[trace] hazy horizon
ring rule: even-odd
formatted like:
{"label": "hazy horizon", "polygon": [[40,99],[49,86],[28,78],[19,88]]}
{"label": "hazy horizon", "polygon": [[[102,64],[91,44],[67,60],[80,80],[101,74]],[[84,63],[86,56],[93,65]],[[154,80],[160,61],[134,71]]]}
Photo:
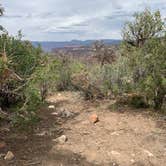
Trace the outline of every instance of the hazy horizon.
{"label": "hazy horizon", "polygon": [[88,41],[94,41],[101,40],[99,41],[106,40],[111,40],[120,41],[123,39],[115,39],[109,38],[111,39],[87,39],[83,40],[79,39],[81,40],[77,39],[65,40],[59,40],[61,41],[55,40],[29,40],[32,42],[66,42],[79,41],[83,41],[81,42]]}
{"label": "hazy horizon", "polygon": [[18,0],[10,1],[12,0],[2,0],[0,2],[5,9],[5,13],[3,17],[1,17],[1,25],[5,27],[11,35],[16,35],[17,31],[21,29],[23,33],[25,39],[33,41],[55,41],[60,42],[60,41],[83,40],[113,39],[117,40],[121,39],[121,31],[126,21],[130,21],[132,19],[132,15],[136,12],[139,12],[147,8],[151,9],[152,11],[160,9],[162,18],[166,17],[166,0],[152,0],[154,1],[144,0],[136,1],[130,0],[126,0],[125,3],[121,0],[95,0],[91,1],[87,0],[43,0],[41,3],[41,0],[30,0],[26,1]]}

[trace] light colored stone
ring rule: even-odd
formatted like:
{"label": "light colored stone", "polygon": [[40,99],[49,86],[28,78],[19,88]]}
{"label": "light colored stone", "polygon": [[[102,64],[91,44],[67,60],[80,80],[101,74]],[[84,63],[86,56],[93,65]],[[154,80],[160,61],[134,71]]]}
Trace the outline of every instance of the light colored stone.
{"label": "light colored stone", "polygon": [[118,134],[115,130],[115,132],[112,132],[111,135],[114,136],[112,135],[119,136],[119,132]]}
{"label": "light colored stone", "polygon": [[119,155],[120,155],[120,153],[116,151],[111,151],[111,154],[116,156]]}
{"label": "light colored stone", "polygon": [[8,151],[4,158],[6,160],[13,160],[15,156],[14,155],[11,151]]}
{"label": "light colored stone", "polygon": [[132,162],[130,163],[135,163],[135,160],[133,159],[129,160]]}
{"label": "light colored stone", "polygon": [[48,132],[46,131],[42,131],[42,132],[35,134],[38,136],[43,136],[48,135]]}
{"label": "light colored stone", "polygon": [[133,153],[130,155],[133,157],[137,156]]}
{"label": "light colored stone", "polygon": [[66,135],[63,135],[59,137],[58,138],[53,140],[55,142],[59,142],[57,143],[64,144],[66,141],[67,143],[67,139],[68,140]]}
{"label": "light colored stone", "polygon": [[58,95],[59,97],[62,96],[59,92]]}
{"label": "light colored stone", "polygon": [[148,150],[144,150],[144,151],[148,156],[149,157],[154,157],[154,155],[150,152]]}
{"label": "light colored stone", "polygon": [[50,114],[53,115],[57,116],[59,114],[57,112],[54,112]]}
{"label": "light colored stone", "polygon": [[55,109],[55,106],[53,105],[49,105],[48,108],[51,109]]}

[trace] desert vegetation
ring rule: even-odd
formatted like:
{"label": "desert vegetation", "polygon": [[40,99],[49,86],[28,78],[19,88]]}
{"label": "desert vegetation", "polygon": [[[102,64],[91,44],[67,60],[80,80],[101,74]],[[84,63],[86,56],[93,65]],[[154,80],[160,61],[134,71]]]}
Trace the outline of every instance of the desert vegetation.
{"label": "desert vegetation", "polygon": [[[0,86],[0,102],[1,112],[6,111],[9,113],[11,112],[15,114],[13,121],[16,122],[21,119],[27,121],[34,117],[36,111],[45,99],[48,94],[57,91],[71,90],[75,91],[78,90],[82,92],[86,100],[109,98],[109,99],[114,98],[122,100],[128,96],[127,102],[137,107],[152,107],[156,110],[164,110],[166,79],[165,81],[166,67],[165,61],[166,55],[166,42],[165,25],[162,19],[159,10],[153,13],[147,9],[143,12],[134,14],[134,21],[126,23],[123,30],[123,40],[120,46],[116,49],[106,45],[101,41],[95,42],[92,46],[92,54],[90,58],[94,63],[92,65],[84,62],[65,53],[60,53],[54,56],[53,55],[45,54],[40,47],[34,48],[29,41],[23,41],[21,31],[19,31],[17,37],[10,36],[2,27],[2,33],[0,37],[0,48],[1,52],[0,63],[0,71],[1,75]],[[2,8],[1,14],[3,14],[3,10]]]}
{"label": "desert vegetation", "polygon": [[[104,44],[102,41],[96,41],[91,47],[91,55],[88,57],[74,57],[70,54],[61,52],[54,54],[45,53],[40,46],[34,47],[30,41],[23,40],[21,31],[18,31],[18,36],[11,36],[3,26],[0,26],[1,33],[0,38],[0,124],[3,124],[4,121],[10,123],[14,130],[18,127],[27,127],[35,125],[40,120],[37,112],[47,104],[46,99],[48,96],[58,94],[58,92],[63,92],[70,91],[74,93],[78,91],[87,103],[91,102],[94,103],[98,101],[107,100],[111,103],[115,101],[110,107],[110,109],[117,109],[126,105],[130,108],[136,108],[149,109],[153,112],[164,113],[165,117],[166,103],[166,38],[165,23],[160,14],[160,11],[152,12],[146,8],[142,13],[136,13],[133,17],[133,21],[125,23],[122,33],[123,40],[120,45],[115,47]],[[0,14],[3,18],[3,8],[0,8]]]}

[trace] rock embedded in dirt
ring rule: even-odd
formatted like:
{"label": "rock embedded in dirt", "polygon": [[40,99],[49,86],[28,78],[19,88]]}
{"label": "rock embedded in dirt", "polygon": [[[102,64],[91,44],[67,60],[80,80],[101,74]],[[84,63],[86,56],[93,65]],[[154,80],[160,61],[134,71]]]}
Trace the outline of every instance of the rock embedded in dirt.
{"label": "rock embedded in dirt", "polygon": [[99,119],[98,116],[96,114],[92,114],[94,115],[91,115],[89,119],[91,121],[89,122],[96,123],[100,120]]}
{"label": "rock embedded in dirt", "polygon": [[4,150],[2,149],[6,148],[6,143],[4,142],[0,142],[0,150]]}
{"label": "rock embedded in dirt", "polygon": [[59,92],[58,95],[59,97],[62,96]]}
{"label": "rock embedded in dirt", "polygon": [[131,163],[135,163],[135,160],[133,159],[130,160]]}
{"label": "rock embedded in dirt", "polygon": [[56,112],[52,112],[51,115],[58,116],[58,113]]}
{"label": "rock embedded in dirt", "polygon": [[73,115],[73,113],[67,110],[66,109],[63,113],[62,111],[62,116],[68,118],[72,117]]}
{"label": "rock embedded in dirt", "polygon": [[48,135],[48,132],[46,131],[42,131],[42,132],[35,134],[38,136],[44,136]]}
{"label": "rock embedded in dirt", "polygon": [[68,139],[66,135],[63,135],[59,137],[57,137],[59,138],[52,140],[61,144],[65,144],[63,143],[67,142]]}
{"label": "rock embedded in dirt", "polygon": [[58,115],[61,116],[63,118],[70,118],[74,116],[74,113],[70,111],[69,111],[65,108],[61,108],[60,110],[59,108]]}
{"label": "rock embedded in dirt", "polygon": [[112,166],[120,166],[116,163],[112,163]]}
{"label": "rock embedded in dirt", "polygon": [[116,132],[112,132],[111,135],[113,136],[116,135],[114,136],[119,136],[119,133],[115,131]]}
{"label": "rock embedded in dirt", "polygon": [[152,153],[145,149],[144,151],[148,156],[149,157],[154,157],[154,155]]}
{"label": "rock embedded in dirt", "polygon": [[13,160],[15,156],[14,155],[11,151],[8,151],[4,158],[6,160]]}
{"label": "rock embedded in dirt", "polygon": [[55,109],[55,106],[53,105],[49,105],[48,108],[51,109]]}
{"label": "rock embedded in dirt", "polygon": [[121,155],[120,154],[119,152],[115,151],[111,151],[111,154],[117,156]]}

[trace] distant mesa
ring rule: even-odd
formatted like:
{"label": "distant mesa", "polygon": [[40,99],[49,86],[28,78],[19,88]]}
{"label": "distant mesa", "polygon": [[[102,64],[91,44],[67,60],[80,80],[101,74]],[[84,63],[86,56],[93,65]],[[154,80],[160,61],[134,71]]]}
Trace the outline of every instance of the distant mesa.
{"label": "distant mesa", "polygon": [[[79,40],[72,40],[70,41],[65,41],[61,42],[53,41],[32,41],[32,44],[37,47],[39,45],[41,45],[42,49],[46,52],[50,52],[54,51],[53,52],[58,49],[67,48],[89,47],[97,40],[87,40],[83,41]],[[121,41],[122,40],[110,39],[106,39],[102,40],[105,44],[112,45],[118,45]]]}

